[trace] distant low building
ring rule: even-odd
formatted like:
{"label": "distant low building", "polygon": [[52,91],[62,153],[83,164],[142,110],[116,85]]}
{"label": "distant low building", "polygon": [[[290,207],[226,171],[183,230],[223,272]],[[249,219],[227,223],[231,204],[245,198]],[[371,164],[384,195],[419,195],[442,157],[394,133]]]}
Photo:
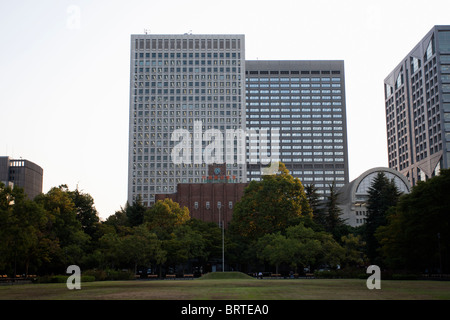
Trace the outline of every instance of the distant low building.
{"label": "distant low building", "polygon": [[38,194],[42,193],[43,187],[43,169],[36,164],[28,160],[18,159],[11,159],[5,155],[4,157],[0,157],[0,181],[8,186],[17,186],[23,188],[25,193],[29,199],[34,199]]}
{"label": "distant low building", "polygon": [[384,167],[377,167],[368,170],[355,179],[338,190],[340,207],[342,210],[342,214],[341,218],[345,220],[345,223],[353,227],[359,226],[365,223],[367,216],[367,201],[369,197],[368,191],[371,186],[374,179],[378,174],[379,172],[383,172],[387,178],[391,180],[393,179],[399,191],[403,193],[409,193],[411,189],[411,185],[405,176],[396,170]]}

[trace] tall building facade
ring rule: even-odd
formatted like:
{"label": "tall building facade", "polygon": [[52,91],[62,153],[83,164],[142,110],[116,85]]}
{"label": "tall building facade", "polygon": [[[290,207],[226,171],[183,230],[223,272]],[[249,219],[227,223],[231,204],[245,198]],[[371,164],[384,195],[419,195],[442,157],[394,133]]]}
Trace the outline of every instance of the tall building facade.
{"label": "tall building facade", "polygon": [[43,169],[36,164],[28,160],[20,159],[11,159],[8,157],[0,157],[0,181],[6,185],[15,186],[23,188],[25,193],[30,200],[41,193],[43,189]]}
{"label": "tall building facade", "polygon": [[450,162],[450,26],[434,26],[385,79],[385,100],[389,167],[397,170],[404,174],[412,185],[438,174],[441,168],[449,168]]}
{"label": "tall building facade", "polygon": [[[234,130],[245,129],[245,39],[243,35],[156,35],[131,35],[130,114],[129,137],[128,202],[131,203],[139,198],[144,204],[149,206],[154,203],[156,194],[174,193],[178,183],[199,183],[207,174],[207,164],[202,153],[216,138],[215,133],[226,134],[226,130]],[[227,161],[225,175],[234,176],[237,182],[246,182],[245,162]],[[173,149],[180,144],[179,139],[193,146],[191,154],[183,153],[183,161],[174,161]],[[235,149],[227,147],[223,144],[223,161],[234,155]],[[174,132],[189,134],[184,140],[178,136],[174,136]]]}
{"label": "tall building facade", "polygon": [[[349,182],[348,165],[344,61],[250,61],[246,60],[246,124],[248,133],[247,154],[247,176],[249,181],[260,179],[264,165],[259,158],[265,151],[258,143],[258,139],[268,146],[267,153],[272,158],[277,158],[284,163],[292,175],[300,179],[304,185],[314,184],[323,199],[329,192],[329,187],[334,181],[337,188]],[[267,140],[259,133],[262,129],[267,131]]]}

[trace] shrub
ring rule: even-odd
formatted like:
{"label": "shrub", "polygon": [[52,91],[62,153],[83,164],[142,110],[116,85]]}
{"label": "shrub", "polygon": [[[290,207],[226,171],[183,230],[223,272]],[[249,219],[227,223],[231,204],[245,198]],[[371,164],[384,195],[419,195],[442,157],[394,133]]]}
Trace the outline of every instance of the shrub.
{"label": "shrub", "polygon": [[317,278],[330,279],[365,279],[370,275],[361,272],[361,270],[328,270],[324,271],[315,271],[313,275]]}
{"label": "shrub", "polygon": [[104,270],[94,269],[93,269],[83,272],[83,274],[86,275],[95,277],[95,281],[117,280],[130,280],[134,279],[134,273],[129,271],[117,270],[108,269]]}
{"label": "shrub", "polygon": [[[66,283],[69,276],[63,275],[52,275],[50,276],[43,276],[37,277],[36,281],[34,282],[39,283]],[[94,276],[86,275],[82,275],[80,279],[81,283],[86,282],[91,282],[96,281],[96,280]]]}
{"label": "shrub", "polygon": [[392,280],[416,280],[420,277],[418,275],[414,274],[392,274]]}
{"label": "shrub", "polygon": [[107,275],[105,280],[130,280],[134,279],[134,273],[129,271],[113,270],[106,270],[106,275]]}
{"label": "shrub", "polygon": [[84,272],[82,273],[86,276],[91,276],[95,278],[95,281],[103,281],[107,279],[107,273],[103,270],[92,269]]}

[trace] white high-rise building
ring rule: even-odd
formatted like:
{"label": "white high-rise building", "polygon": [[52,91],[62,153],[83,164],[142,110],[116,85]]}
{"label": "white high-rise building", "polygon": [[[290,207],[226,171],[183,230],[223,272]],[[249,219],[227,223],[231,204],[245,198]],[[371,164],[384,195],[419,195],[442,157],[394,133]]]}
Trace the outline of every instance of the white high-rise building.
{"label": "white high-rise building", "polygon": [[[226,130],[245,130],[245,50],[244,35],[165,35],[144,34],[131,36],[130,99],[128,203],[132,203],[139,197],[143,204],[149,206],[155,202],[155,194],[176,192],[176,184],[202,182],[208,175],[208,164],[202,152],[215,140],[208,135],[208,130],[217,129],[226,139]],[[236,154],[237,149],[223,144],[223,162],[226,162],[226,172],[221,174],[235,178],[235,182],[246,182],[246,164],[235,161],[225,161],[230,154]],[[177,130],[190,133],[188,142],[191,142],[192,150],[188,160],[181,163],[174,162],[174,147],[178,146],[180,140],[174,134]]]}

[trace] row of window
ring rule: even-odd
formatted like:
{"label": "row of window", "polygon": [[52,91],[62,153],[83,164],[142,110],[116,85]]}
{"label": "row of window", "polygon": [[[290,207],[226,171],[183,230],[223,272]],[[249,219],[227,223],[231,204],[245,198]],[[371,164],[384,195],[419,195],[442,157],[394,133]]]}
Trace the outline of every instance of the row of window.
{"label": "row of window", "polygon": [[247,78],[246,80],[249,82],[290,82],[316,82],[320,81],[325,82],[340,82],[341,78],[337,77],[329,78],[330,77],[322,78],[317,77],[309,78],[305,77],[299,78],[280,78],[272,77],[270,78]]}
{"label": "row of window", "polygon": [[[344,175],[344,171],[338,170],[337,171],[331,170],[324,170],[326,171],[320,170],[314,170],[316,171],[308,170],[303,171],[295,170],[291,172],[291,173],[296,176],[297,175],[321,175],[325,174],[326,175],[335,175],[333,174],[340,175]],[[247,174],[250,175],[258,175],[263,173],[260,171],[256,171],[252,170],[254,171],[247,171]]]}
{"label": "row of window", "polygon": [[[169,163],[162,163],[164,164],[156,163],[133,163],[133,169],[142,168],[162,168],[193,168],[205,168],[208,166],[206,163],[192,164],[194,163],[188,164],[184,163],[180,164],[175,164],[171,162]],[[231,164],[227,163],[226,166],[229,170],[230,169],[234,167],[238,167],[238,165],[236,164]]]}
{"label": "row of window", "polygon": [[215,52],[182,52],[184,53],[178,52],[174,52],[168,53],[169,52],[161,53],[163,52],[155,53],[157,52],[148,53],[150,52],[145,53],[143,52],[137,53],[136,51],[135,55],[135,59],[142,58],[150,59],[148,58],[157,59],[155,58],[162,59],[181,59],[181,58],[185,59],[189,58],[190,59],[197,58],[195,59],[202,58],[216,58],[214,59],[221,58],[240,58],[240,53],[236,52],[219,52],[221,53]]}
{"label": "row of window", "polygon": [[[325,183],[327,184],[321,183],[314,183],[315,188],[319,188],[317,191],[317,193],[322,194],[328,194],[330,193],[329,189],[330,183]],[[262,179],[259,177],[249,177],[249,181],[259,181]],[[337,182],[339,183],[335,183],[335,187],[338,189],[344,186],[344,183]],[[309,180],[307,181],[311,182],[314,180]],[[320,198],[319,198],[319,200],[324,200]],[[323,189],[319,189],[321,188],[325,188]]]}
{"label": "row of window", "polygon": [[[210,102],[214,101],[219,102],[232,101],[241,102],[241,95],[229,95],[231,94],[223,95],[208,95],[180,95],[160,96],[153,96],[149,97],[148,94],[150,93],[144,93],[148,96],[143,96],[144,89],[139,89],[139,97],[135,93],[134,102],[140,102],[149,101],[154,102],[158,101],[173,102],[191,102],[189,103],[196,102],[206,102],[206,101]],[[240,103],[237,107],[241,107]],[[145,89],[146,92],[150,89]],[[174,90],[176,89],[169,89]],[[166,89],[164,90],[170,90]]]}
{"label": "row of window", "polygon": [[[154,51],[159,49],[160,50],[225,50],[240,50],[241,46],[241,39],[171,39],[166,38],[162,39],[135,39],[135,50],[150,50]],[[163,54],[174,54],[169,52]]]}
{"label": "row of window", "polygon": [[268,70],[264,70],[258,71],[252,70],[250,71],[246,71],[246,74],[255,75],[259,75],[257,74],[264,75],[279,75],[277,74],[286,75],[290,74],[293,75],[300,75],[298,74],[305,75],[315,75],[324,74],[329,75],[331,74],[336,75],[341,74],[341,70],[334,70],[330,72],[329,70],[324,70],[320,71],[316,70],[311,71],[305,70],[300,71],[298,70],[283,70],[279,71],[277,70],[266,71]]}
{"label": "row of window", "polygon": [[[283,130],[288,130],[286,126],[287,125],[321,125],[342,124],[342,121],[319,121],[321,120],[312,121],[288,120],[278,121],[280,120],[253,120],[249,121],[246,121],[246,124],[251,126],[256,125],[285,125],[280,129]],[[339,115],[334,115],[333,118],[341,118],[341,116]],[[302,117],[305,118],[312,118],[310,117]],[[317,130],[317,128],[316,128],[312,130]],[[322,118],[320,117],[314,117],[317,118]],[[322,117],[325,118],[329,118],[327,117]],[[339,130],[343,130],[341,129],[336,129]]]}
{"label": "row of window", "polygon": [[304,95],[300,96],[293,95],[295,96],[277,96],[279,95],[273,96],[262,96],[258,95],[260,96],[248,96],[247,99],[250,100],[331,100],[331,99],[336,100],[340,100],[343,98],[340,96],[308,96]]}
{"label": "row of window", "polygon": [[[331,130],[338,131],[342,131],[344,127],[337,126],[339,127],[328,127],[330,126],[322,127],[291,127],[287,126],[289,127],[271,127],[266,129],[268,129],[282,131],[312,131],[310,130],[317,131],[333,131]],[[270,124],[274,123],[271,121],[266,122],[268,123],[263,123],[266,121],[259,121],[259,124]]]}
{"label": "row of window", "polygon": [[[273,107],[286,106],[303,106],[308,107],[312,106],[316,107],[323,106],[327,107],[330,106],[342,106],[342,102],[326,102],[328,101],[320,102],[316,101],[312,102],[306,102],[304,101],[300,103],[295,101],[289,102],[290,101],[276,102],[273,101],[269,102],[257,102],[251,101],[253,102],[246,102],[246,106],[249,107],[255,107],[260,106],[265,107],[269,106]],[[315,110],[318,111],[331,111],[331,109],[328,110],[326,108]],[[312,111],[307,109],[302,109],[302,112],[307,112]]]}
{"label": "row of window", "polygon": [[[301,109],[281,109],[283,113],[282,115],[274,113],[270,114],[260,114],[263,112],[280,112],[280,109],[273,108],[275,109],[253,109],[247,110],[250,112],[246,114],[246,118],[270,118],[274,119],[279,118],[322,118],[320,117],[328,118],[342,116],[341,114],[321,114],[323,113],[315,114],[308,114],[305,112],[311,112],[311,109],[302,109],[302,111],[294,111]],[[329,109],[319,109],[315,108],[317,109],[313,109],[313,112],[342,112],[342,108],[333,108],[333,110]],[[284,112],[302,112],[302,114],[294,113],[295,114],[286,113]],[[252,112],[259,112],[253,115]],[[285,110],[290,110],[286,111]]]}
{"label": "row of window", "polygon": [[[290,149],[306,149],[304,150],[312,149],[316,149],[316,150],[325,148],[326,149],[332,149],[332,147],[327,145],[323,146],[320,144],[316,145],[281,145],[280,148],[283,149],[289,150]],[[327,139],[326,138],[325,143],[331,143],[338,144],[343,143],[343,139],[338,139],[330,140],[332,139]],[[260,146],[253,145],[253,141],[255,141],[255,145],[258,140],[253,140],[249,140],[250,144],[249,148],[250,150],[255,149],[259,149],[262,147]],[[280,143],[280,140],[265,140],[261,141],[258,141],[261,143],[265,143],[265,141],[271,141],[272,145],[274,143]],[[323,140],[314,140],[314,143],[322,143]],[[306,143],[311,143],[311,139],[307,142],[303,142]],[[283,144],[286,140],[282,140]],[[299,141],[300,143],[300,140],[293,140],[295,141]]]}
{"label": "row of window", "polygon": [[209,94],[214,93],[218,93],[211,91],[205,91],[203,88],[203,91],[192,91],[195,87],[208,88],[237,88],[241,86],[239,82],[162,82],[151,81],[153,82],[135,82],[134,85],[135,88],[150,88],[148,87],[157,88],[185,88],[182,92],[181,89],[177,89],[177,91],[167,91],[167,93],[164,91],[159,92],[158,90],[154,89],[148,93],[157,94],[166,94],[170,93],[184,94],[203,93],[203,94],[207,93]]}
{"label": "row of window", "polygon": [[341,84],[339,83],[327,84],[321,83],[323,84],[315,83],[310,84],[308,83],[290,83],[292,84],[284,83],[279,84],[277,83],[272,83],[268,84],[260,83],[247,83],[244,85],[248,88],[341,88]]}
{"label": "row of window", "polygon": [[[172,60],[159,61],[153,60],[135,60],[134,66],[144,66],[148,67],[151,66],[153,67],[151,71],[154,73],[158,72],[162,72],[162,65],[163,66],[176,66],[174,65],[181,66],[190,66],[197,65],[195,66],[203,65],[201,66],[223,65],[240,66],[242,61],[233,59],[231,60]],[[181,72],[182,69],[178,68],[174,69],[175,68],[169,68],[170,72]],[[160,66],[161,68],[155,68]]]}
{"label": "row of window", "polygon": [[[342,112],[342,108],[300,108],[269,108],[250,108],[246,110],[250,114],[254,112],[260,113],[267,112],[281,112],[286,114],[282,115],[283,116],[292,116],[292,118],[299,118],[302,116],[298,114],[293,114],[291,115],[287,113],[292,112],[300,112],[304,114],[308,112]],[[275,115],[270,115],[273,116]]]}
{"label": "row of window", "polygon": [[288,93],[295,94],[301,93],[304,94],[309,94],[311,93],[316,94],[320,94],[320,93],[324,94],[328,94],[333,93],[338,94],[342,93],[340,89],[328,90],[330,89],[322,90],[313,90],[305,89],[303,90],[247,90],[246,93],[249,94],[277,94],[281,93],[282,94],[290,94]]}
{"label": "row of window", "polygon": [[213,109],[236,108],[240,105],[233,102],[233,104],[229,103],[211,103],[205,104],[207,103],[197,104],[166,104],[159,103],[157,104],[134,104],[134,110],[138,109],[141,110],[145,108],[146,111],[150,109],[154,110],[158,109],[173,110],[181,109],[183,110],[206,109],[210,110]]}
{"label": "row of window", "polygon": [[[322,162],[344,162],[344,158],[293,158],[295,159],[289,158],[281,158],[281,162],[285,163],[296,162],[300,163],[301,162],[317,162],[315,163]],[[250,154],[254,157],[248,160],[249,163],[257,163],[260,161],[256,158],[258,155],[258,153],[252,154],[252,153]]]}
{"label": "row of window", "polygon": [[216,80],[214,81],[221,80],[240,80],[241,78],[239,74],[167,74],[170,70],[167,68],[152,68],[152,70],[156,70],[154,72],[155,74],[157,69],[160,74],[164,69],[164,74],[159,75],[139,74],[134,74],[134,80],[152,80],[150,79],[157,80],[184,80],[182,81],[191,80]]}
{"label": "row of window", "polygon": [[[342,114],[337,114],[291,114],[269,114],[247,114],[246,117],[248,119],[283,119],[298,119],[302,118],[305,119],[314,118],[318,119],[323,118],[342,118]],[[308,120],[309,121],[304,121],[301,123],[305,124],[309,124],[312,122]],[[316,124],[320,124],[323,122],[319,121],[319,122],[314,121],[311,123]],[[333,123],[337,123],[342,124],[341,120],[338,121]],[[293,125],[296,121],[292,121]]]}
{"label": "row of window", "polygon": [[[212,73],[210,72],[219,73],[217,72],[224,73],[241,73],[241,67],[181,67],[176,67],[178,68],[171,67],[166,71],[164,72],[177,73],[197,73],[195,74],[204,73]],[[148,67],[145,68],[141,66],[139,68],[135,66],[134,74],[141,73],[150,73],[150,68]]]}
{"label": "row of window", "polygon": [[341,181],[345,181],[345,178],[343,177],[327,177],[323,178],[319,177],[311,178],[313,177],[304,177],[299,179],[303,182],[313,182],[311,181],[318,182],[326,182]]}

